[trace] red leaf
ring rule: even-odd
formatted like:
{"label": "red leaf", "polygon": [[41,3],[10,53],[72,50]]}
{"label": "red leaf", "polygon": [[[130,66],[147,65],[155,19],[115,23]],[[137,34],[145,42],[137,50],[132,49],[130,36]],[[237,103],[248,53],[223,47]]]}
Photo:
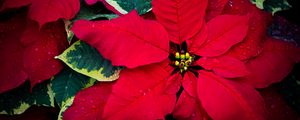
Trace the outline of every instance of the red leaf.
{"label": "red leaf", "polygon": [[132,68],[143,65],[159,62],[167,58],[169,54],[169,43],[166,31],[164,29],[161,25],[153,21],[141,19],[135,11],[133,11],[126,15],[110,21],[99,21],[93,22],[82,20],[76,21],[72,29],[72,30],[77,37],[82,40],[88,43],[94,47],[107,59],[111,60],[113,65],[120,66],[125,66],[129,68]]}
{"label": "red leaf", "polygon": [[206,12],[206,16],[205,16],[207,21],[208,21],[220,14],[221,14],[226,4],[229,0],[210,0],[207,7]]}
{"label": "red leaf", "polygon": [[232,78],[241,77],[245,76],[249,74],[249,72],[245,64],[241,61],[235,58],[227,56],[222,56],[218,57],[212,58],[207,57],[203,57],[201,58],[197,61],[196,62],[197,65],[201,66],[206,70],[212,70],[218,75],[225,78]]}
{"label": "red leaf", "polygon": [[81,91],[76,95],[73,103],[63,114],[63,119],[66,120],[93,120],[102,119],[102,112],[103,114],[104,107],[108,99],[111,94],[112,87],[113,83],[100,83],[91,87]]}
{"label": "red leaf", "polygon": [[197,98],[189,96],[185,91],[183,91],[178,100],[175,107],[173,112],[172,112],[175,119],[184,120],[206,120],[210,119],[210,118],[204,109],[201,105],[200,101]]}
{"label": "red leaf", "polygon": [[223,15],[216,17],[208,22],[207,24],[208,30],[208,38],[207,42],[203,44],[201,48],[198,49],[198,51],[194,51],[196,55],[212,57],[214,56],[218,56],[225,53],[226,52],[234,45],[242,41],[246,35],[248,28],[248,21],[249,17],[247,15],[243,16],[229,15]]}
{"label": "red leaf", "polygon": [[263,52],[258,56],[250,61],[246,64],[251,73],[250,75],[245,78],[241,79],[242,82],[245,82],[254,86],[258,88],[263,88],[269,86],[270,84],[278,82],[288,75],[288,74],[292,69],[294,65],[300,61],[300,48],[295,48],[297,47],[293,45],[279,40],[275,40],[271,38],[268,38],[263,48]]}
{"label": "red leaf", "polygon": [[259,9],[254,5],[256,4],[252,4],[251,1],[247,0],[228,0],[227,4],[226,4],[224,9],[223,7],[223,14],[231,14],[240,15],[244,15],[250,12],[255,9]]}
{"label": "red leaf", "polygon": [[99,1],[101,0],[85,0],[85,1],[88,5],[92,5],[98,2]]}
{"label": "red leaf", "polygon": [[80,4],[79,0],[34,0],[31,5],[28,13],[29,17],[34,20],[38,22],[40,27],[41,27],[46,23],[55,21],[61,18],[69,20],[73,18],[76,15],[80,8]]}
{"label": "red leaf", "polygon": [[8,19],[1,19],[0,26],[0,57],[1,55],[0,64],[0,93],[2,93],[9,90],[17,87],[20,85],[28,78],[27,75],[23,69],[23,64],[22,57],[24,48],[23,47],[20,41],[20,39],[21,35],[24,30],[23,20],[26,18],[26,14],[21,13]]}
{"label": "red leaf", "polygon": [[63,22],[61,21],[47,24],[44,26],[39,30],[38,24],[36,22],[32,21],[28,21],[27,27],[22,37],[22,41],[26,47],[23,58],[24,66],[25,70],[27,73],[31,82],[32,87],[36,84],[41,82],[50,78],[57,73],[62,69],[62,66],[59,60],[54,59],[54,57],[60,54],[66,47],[68,43],[67,42],[66,35]]}
{"label": "red leaf", "polygon": [[263,100],[259,94],[256,90],[249,86],[230,81],[214,75],[215,74],[203,71],[199,73],[198,83],[198,95],[204,108],[212,118],[218,120],[222,119],[235,120],[258,120],[265,119],[266,112]]}
{"label": "red leaf", "polygon": [[232,78],[241,77],[245,76],[249,74],[249,72],[245,64],[241,61],[235,58],[226,56],[222,56],[224,57],[219,57],[217,58],[220,62],[214,66],[213,71],[218,75],[225,78]]}
{"label": "red leaf", "polygon": [[262,50],[263,44],[264,43],[268,25],[270,23],[271,19],[271,14],[260,10],[248,0],[230,0],[232,1],[228,3],[232,5],[226,5],[228,6],[224,11],[225,14],[239,14],[237,15],[249,14],[251,19],[249,21],[249,26],[247,36],[246,36],[244,41],[232,47],[232,48],[227,54],[227,55],[232,56],[241,60],[246,60],[256,56],[260,54]]}
{"label": "red leaf", "polygon": [[171,94],[175,94],[179,91],[181,84],[181,78],[182,80],[181,74],[177,73],[173,75],[172,75],[166,80],[166,84],[165,86],[166,90],[165,93]]}
{"label": "red leaf", "polygon": [[193,53],[202,47],[200,46],[207,41],[208,33],[207,25],[205,23],[201,25],[203,26],[202,27],[199,33],[196,34],[196,36],[188,40],[186,40],[188,47],[189,50],[187,51],[191,51],[189,52]]}
{"label": "red leaf", "polygon": [[207,4],[207,0],[153,0],[152,2],[153,10],[154,14],[155,14],[158,21],[165,27],[169,34],[169,39],[174,42],[176,43],[180,43],[191,38],[197,34],[200,30],[204,21],[204,17]]}
{"label": "red leaf", "polygon": [[191,72],[186,72],[182,80],[182,85],[184,89],[184,91],[186,91],[190,96],[194,97],[198,96],[196,95],[197,87],[196,89],[197,85],[196,87],[197,77]]}
{"label": "red leaf", "polygon": [[15,8],[21,7],[24,6],[31,4],[31,2],[34,0],[4,0],[4,1],[0,9],[0,11],[2,11],[6,9]]}
{"label": "red leaf", "polygon": [[169,71],[165,71],[159,64],[153,64],[141,67],[133,69],[125,69],[120,73],[120,77],[116,83],[113,87],[112,93],[110,97],[107,101],[104,111],[103,116],[106,119],[118,120],[123,119],[144,119],[148,120],[159,119],[164,119],[164,116],[170,113],[175,105],[176,98],[176,94],[169,94],[165,93],[165,83],[169,76]]}

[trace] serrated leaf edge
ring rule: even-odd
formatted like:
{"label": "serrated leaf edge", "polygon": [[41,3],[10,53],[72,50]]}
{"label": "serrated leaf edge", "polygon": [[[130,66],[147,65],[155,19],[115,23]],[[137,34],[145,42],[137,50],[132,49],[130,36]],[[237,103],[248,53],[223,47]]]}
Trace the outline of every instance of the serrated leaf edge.
{"label": "serrated leaf edge", "polygon": [[79,45],[80,43],[80,41],[78,41],[74,43],[61,54],[57,56],[55,56],[55,59],[60,59],[62,61],[68,66],[75,71],[84,75],[88,76],[97,80],[100,81],[108,82],[113,81],[119,78],[119,74],[121,70],[115,70],[115,73],[112,75],[108,77],[103,76],[105,75],[100,74],[103,69],[103,68],[98,69],[100,70],[96,70],[88,71],[89,70],[82,68],[84,69],[79,69],[74,66],[73,65],[73,64],[68,63],[66,56],[66,54],[70,51],[75,50],[75,45]]}

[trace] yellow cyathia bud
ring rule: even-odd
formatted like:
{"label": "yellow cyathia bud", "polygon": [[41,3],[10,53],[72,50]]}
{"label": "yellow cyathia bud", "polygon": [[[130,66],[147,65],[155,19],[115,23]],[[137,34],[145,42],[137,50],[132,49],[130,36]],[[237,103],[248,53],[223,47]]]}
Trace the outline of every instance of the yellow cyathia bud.
{"label": "yellow cyathia bud", "polygon": [[193,57],[191,56],[187,59],[192,62],[193,61]]}
{"label": "yellow cyathia bud", "polygon": [[175,54],[175,58],[178,59],[180,59],[180,55],[179,52],[176,52]]}
{"label": "yellow cyathia bud", "polygon": [[175,61],[175,66],[179,66],[179,61]]}
{"label": "yellow cyathia bud", "polygon": [[188,68],[187,66],[184,66],[184,67],[185,72]]}
{"label": "yellow cyathia bud", "polygon": [[185,66],[188,66],[192,63],[190,62],[192,61],[188,60],[186,61],[185,62]]}
{"label": "yellow cyathia bud", "polygon": [[188,52],[185,54],[185,58],[188,59],[190,58],[190,54]]}
{"label": "yellow cyathia bud", "polygon": [[185,55],[183,54],[181,54],[180,57],[181,60],[184,60],[185,59]]}

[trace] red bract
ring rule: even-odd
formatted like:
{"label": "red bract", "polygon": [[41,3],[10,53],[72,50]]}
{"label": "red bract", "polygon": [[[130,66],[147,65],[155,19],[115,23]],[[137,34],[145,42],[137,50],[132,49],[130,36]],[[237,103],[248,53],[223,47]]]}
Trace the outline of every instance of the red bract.
{"label": "red bract", "polygon": [[228,51],[227,55],[238,58],[238,59],[246,61],[253,57],[257,56],[258,55],[262,52],[262,48],[267,34],[267,27],[271,20],[271,14],[267,13],[256,8],[255,5],[251,4],[248,0],[229,0],[228,4],[227,4],[223,10],[224,15],[225,14],[233,14],[240,15],[247,14],[251,17],[248,32],[243,42],[240,43],[235,46],[233,46],[229,52]]}
{"label": "red bract", "polygon": [[245,61],[248,69],[250,70],[251,74],[243,78],[238,79],[241,81],[251,85],[257,88],[262,88],[266,87],[275,82],[281,81],[291,70],[294,64],[300,61],[300,49],[295,46],[294,45],[277,40],[275,40],[267,36],[266,31],[267,31],[267,27],[271,20],[271,15],[265,12],[259,10],[253,5],[246,0],[230,0],[226,6],[223,11],[224,13],[237,14],[239,15],[244,14],[250,14],[252,19],[250,21],[249,29],[246,37],[244,41],[240,43],[235,46],[226,54],[228,55]]}
{"label": "red bract", "polygon": [[58,55],[64,50],[65,50],[68,44],[66,38],[66,33],[64,27],[64,23],[61,21],[54,22],[46,24],[40,29],[37,23],[29,20],[27,24],[26,28],[21,38],[21,41],[25,47],[24,52],[23,59],[23,63],[24,69],[28,75],[30,81],[32,86],[44,80],[46,80],[50,78],[57,73],[62,69],[61,63],[57,60],[53,58]]}
{"label": "red bract", "polygon": [[28,77],[26,73],[23,68],[23,63],[22,59],[24,52],[23,53],[24,49],[20,40],[23,31],[24,31],[25,27],[23,24],[23,20],[24,16],[27,16],[24,14],[20,14],[15,16],[10,19],[5,20],[1,20],[0,25],[0,56],[1,56],[0,63],[0,74],[1,78],[0,83],[0,93],[9,90],[18,86],[22,84]]}
{"label": "red bract", "polygon": [[21,84],[26,80],[29,79],[31,83],[32,87],[36,84],[48,79],[60,71],[62,67],[59,61],[54,59],[54,57],[62,52],[66,48],[67,44],[66,35],[63,22],[61,21],[46,24],[41,28],[39,28],[38,24],[35,22],[26,18],[26,14],[24,12],[20,14],[8,16],[1,21],[0,31],[1,31],[1,41],[0,50],[1,48],[0,56],[1,54],[0,73],[1,80],[0,89],[0,93],[4,92],[17,87]]}
{"label": "red bract", "polygon": [[8,8],[15,8],[28,5],[29,3],[30,5],[28,15],[31,19],[36,21],[38,22],[40,27],[42,27],[45,23],[52,22],[53,22],[61,18],[66,19],[68,20],[73,18],[76,15],[80,8],[80,4],[79,0],[5,0],[0,10],[1,11]]}
{"label": "red bract", "polygon": [[[249,48],[251,51],[241,58],[245,50],[238,46],[260,43],[261,36],[257,37],[246,36],[249,34],[253,34],[249,27],[256,26],[253,22],[249,23],[249,18],[257,14],[245,12],[239,15],[220,14],[223,8],[211,14],[207,22],[204,18],[208,1],[204,0],[153,0],[153,11],[157,18],[157,22],[154,21],[144,20],[137,15],[136,10],[124,16],[110,21],[90,21],[80,20],[75,23],[72,30],[78,38],[88,43],[94,47],[106,58],[112,61],[113,65],[120,65],[128,67],[121,71],[119,79],[113,84],[109,93],[105,93],[103,97],[100,91],[96,90],[92,92],[88,89],[82,92],[76,97],[73,105],[65,113],[64,119],[73,119],[72,115],[76,113],[76,119],[91,118],[120,119],[164,119],[165,115],[170,114],[179,119],[227,119],[266,119],[267,114],[265,108],[263,100],[259,94],[253,87],[251,83],[245,79],[251,75],[256,76],[261,76],[252,70],[262,67],[258,56],[252,52],[265,49],[253,47]],[[79,100],[91,98],[89,96],[97,96],[97,98],[104,98],[106,102],[96,103],[97,107],[101,110],[94,111],[90,109],[90,116],[86,116],[85,112],[78,112],[81,106],[85,108],[95,103],[80,104]],[[254,62],[253,69],[249,70],[242,60]],[[287,58],[292,58],[292,64],[289,60],[288,66],[294,64],[297,60],[294,54],[289,54]],[[99,90],[107,88],[99,86]],[[244,79],[240,81],[235,80],[238,78]],[[224,6],[224,3],[220,3],[220,7]],[[172,43],[168,47],[168,42]],[[265,72],[270,72],[267,68]],[[255,81],[260,83],[265,81]],[[169,53],[169,59],[166,58]],[[278,62],[269,62],[272,64]],[[82,94],[88,94],[87,97]],[[244,51],[238,52],[239,49]],[[247,82],[240,82],[244,80]]]}

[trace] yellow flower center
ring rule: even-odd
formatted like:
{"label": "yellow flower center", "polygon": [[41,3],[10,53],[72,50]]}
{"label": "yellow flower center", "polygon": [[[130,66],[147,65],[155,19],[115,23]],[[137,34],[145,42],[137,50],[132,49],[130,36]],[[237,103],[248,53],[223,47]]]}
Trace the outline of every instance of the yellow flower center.
{"label": "yellow flower center", "polygon": [[193,57],[191,56],[190,55],[188,52],[182,53],[176,52],[175,55],[175,59],[176,59],[174,63],[174,64],[178,69],[179,67],[180,72],[182,73],[188,70],[189,66],[191,65],[193,61]]}

